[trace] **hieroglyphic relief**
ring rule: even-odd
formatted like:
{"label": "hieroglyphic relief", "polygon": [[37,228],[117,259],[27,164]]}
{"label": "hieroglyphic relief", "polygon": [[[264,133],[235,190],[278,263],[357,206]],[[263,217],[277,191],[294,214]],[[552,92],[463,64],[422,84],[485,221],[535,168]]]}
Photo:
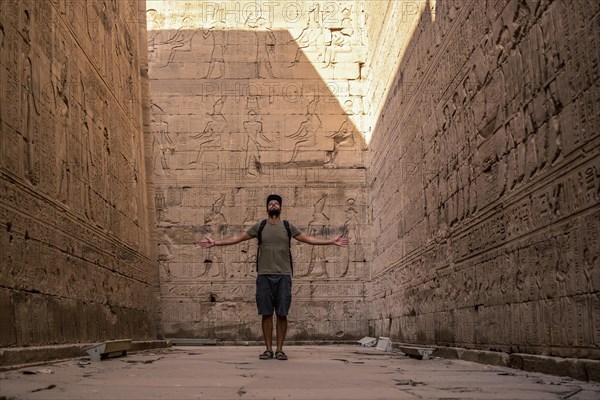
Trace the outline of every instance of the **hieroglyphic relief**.
{"label": "hieroglyphic relief", "polygon": [[[256,258],[257,254],[256,243],[253,241],[247,241],[241,244],[240,255],[241,253],[240,262],[240,269],[244,269],[240,273],[241,277],[252,277],[256,270]],[[256,223],[259,218],[257,217],[255,208],[251,206],[246,206],[243,219],[240,225],[244,230],[248,230],[252,225]]]}
{"label": "hieroglyphic relief", "polygon": [[341,257],[339,263],[339,271],[336,271],[336,276],[344,278],[346,277],[350,278],[361,277],[365,277],[365,271],[358,271],[357,268],[364,268],[364,254],[362,249],[364,236],[361,232],[360,222],[357,217],[358,212],[354,206],[356,201],[355,199],[351,198],[347,200],[346,217],[344,224],[344,231],[343,235],[349,240],[349,244],[345,249],[341,249]]}
{"label": "hieroglyphic relief", "polygon": [[169,129],[169,124],[167,120],[165,110],[151,100],[152,126],[153,140],[154,174],[159,175],[173,175],[169,163],[169,159],[175,155],[175,143],[170,136]]}
{"label": "hieroglyphic relief", "polygon": [[[69,139],[69,130],[71,126],[71,117],[69,101],[68,72],[68,63],[66,55],[60,64],[60,74],[54,88],[54,101],[56,109],[56,114],[59,119],[56,131],[56,145],[57,150],[56,154],[57,170],[57,187],[56,196],[62,203],[66,204],[70,203],[69,199],[71,190],[73,177],[68,157]],[[63,50],[66,43],[61,43]]]}
{"label": "hieroglyphic relief", "polygon": [[[223,214],[223,208],[226,197],[226,193],[220,193],[220,196],[214,200],[210,210],[204,215],[204,227],[209,235],[217,237],[216,235],[221,236],[227,231],[227,220]],[[198,276],[203,277],[209,277],[215,279],[220,277],[225,278],[225,272],[223,262],[223,249],[212,248],[207,250],[207,255],[204,261],[203,272]],[[213,272],[209,274],[210,270]]]}
{"label": "hieroglyphic relief", "polygon": [[23,154],[23,168],[24,176],[31,184],[35,185],[39,183],[39,162],[37,159],[37,149],[36,149],[38,121],[41,113],[39,102],[40,101],[39,72],[40,67],[37,63],[31,41],[31,21],[30,10],[24,8],[21,14],[20,29],[19,33],[21,38],[20,49],[20,69],[21,73],[20,80],[21,84],[20,91],[20,102],[22,123],[20,127],[20,132],[23,138],[23,145],[24,149]]}
{"label": "hieroglyphic relief", "polygon": [[[164,42],[160,43],[162,49],[163,49],[168,53],[165,64],[157,67],[165,67],[174,62],[177,52],[192,52],[192,41],[197,33],[192,20],[188,17],[182,19],[183,20],[180,27],[168,38]],[[152,13],[154,17],[153,22],[160,23],[160,18],[156,13]],[[153,47],[154,49],[156,37],[154,33],[151,38]],[[159,26],[156,26],[158,33]]]}
{"label": "hieroglyphic relief", "polygon": [[[134,74],[129,74],[123,84],[121,88],[123,94],[125,110],[131,118],[133,116],[139,103],[138,93],[135,89],[139,84],[139,77]],[[135,61],[136,59],[137,50],[134,46],[132,36],[126,28],[123,32],[124,52],[122,53],[126,59],[122,61],[118,59],[116,60],[119,66],[124,68],[125,71],[135,70],[137,66]]]}
{"label": "hieroglyphic relief", "polygon": [[256,51],[255,55],[256,68],[255,77],[261,79],[273,79],[278,78],[280,74],[278,68],[279,57],[277,57],[277,37],[269,25],[271,25],[266,19],[261,16],[249,15],[245,22],[245,26],[254,30],[255,34]]}
{"label": "hieroglyphic relief", "polygon": [[[327,195],[323,195],[314,205],[313,219],[308,223],[307,234],[312,235],[329,237],[330,220],[328,216],[323,212],[327,201]],[[308,268],[305,273],[300,275],[313,278],[320,277],[330,277],[330,273],[327,268],[328,261],[326,255],[326,248],[323,246],[313,246],[310,250],[310,258],[308,264]]]}
{"label": "hieroglyphic relief", "polygon": [[205,75],[200,78],[205,79],[218,79],[223,78],[225,71],[225,54],[227,51],[227,36],[226,32],[217,30],[216,27],[211,26],[207,28],[203,26],[200,31],[203,40],[211,46],[210,57],[208,61],[208,69]]}
{"label": "hieroglyphic relief", "polygon": [[223,113],[223,108],[225,101],[225,97],[220,97],[214,102],[212,112],[208,115],[208,119],[202,131],[192,137],[194,146],[198,149],[194,158],[188,164],[193,164],[201,162],[204,152],[208,149],[219,148],[221,145],[221,137],[227,126],[227,120]]}
{"label": "hieroglyphic relief", "polygon": [[318,57],[322,57],[324,53],[323,32],[323,27],[321,26],[320,3],[315,3],[308,8],[306,26],[301,31],[299,35],[294,38],[289,42],[296,45],[297,47],[295,54],[290,65],[286,66],[289,68],[296,66],[300,62],[301,58],[302,52],[309,49],[310,47],[315,46],[317,50]]}
{"label": "hieroglyphic relief", "polygon": [[[4,66],[0,64],[0,137],[3,137],[3,125],[4,121],[2,116],[4,111],[3,107],[4,89],[4,77],[5,73],[4,70]],[[4,60],[5,58],[4,54],[5,40],[5,35],[4,26],[0,20],[0,59]]]}
{"label": "hieroglyphic relief", "polygon": [[243,122],[244,131],[246,132],[247,136],[246,148],[245,165],[248,174],[254,176],[262,173],[262,168],[260,154],[261,150],[269,146],[272,141],[264,135],[262,122],[257,118],[259,118],[255,110],[249,110],[248,115],[248,120]]}
{"label": "hieroglyphic relief", "polygon": [[[158,214],[164,225],[174,213],[182,217],[173,225],[185,229],[191,227],[196,236],[210,236],[216,239],[239,232],[266,217],[264,200],[271,191],[284,196],[284,218],[301,225],[306,231],[329,237],[344,234],[358,238],[364,234],[366,203],[363,199],[365,142],[357,123],[364,115],[360,82],[331,76],[335,72],[344,77],[342,62],[358,66],[363,52],[358,36],[359,2],[352,0],[325,4],[302,4],[298,23],[287,20],[276,5],[258,10],[252,6],[238,12],[215,2],[207,15],[203,1],[188,3],[149,1],[147,17],[158,32],[149,32],[150,75],[157,102],[165,112],[164,116],[156,109],[154,119],[168,121],[169,135],[177,152],[167,161],[172,175],[163,174],[160,159],[154,159],[154,172],[161,175],[160,186],[183,186],[196,194],[184,205],[167,204]],[[169,266],[163,266],[163,278],[171,283],[188,281],[211,286],[216,304],[233,299],[219,291],[233,285],[244,286],[256,276],[256,239],[230,246],[204,250],[187,241],[178,247]],[[355,282],[370,274],[362,249],[313,248],[292,240],[295,273],[301,281],[318,277],[324,281]],[[218,312],[207,317],[208,306],[218,309],[204,293],[198,301],[203,308],[199,322],[210,324],[215,335],[230,330]],[[195,32],[190,44],[172,51],[172,44],[163,42],[175,36],[185,18],[190,18]],[[239,300],[239,318],[246,323],[253,320],[255,311],[253,293]],[[321,187],[330,183],[341,190],[331,194],[324,190],[310,191],[311,187]],[[331,312],[346,313],[340,305],[348,298],[338,298],[331,306]],[[319,322],[314,327],[332,332],[333,326]],[[199,334],[201,326],[186,324],[186,329]],[[332,81],[325,81],[319,70],[325,69]],[[347,321],[349,315],[335,315],[335,321]],[[326,212],[324,193],[333,211]],[[187,297],[184,291],[174,291],[175,296]],[[343,190],[352,185],[352,196]],[[356,325],[365,324],[361,314]],[[322,169],[328,161],[334,168]],[[356,199],[352,205],[346,202],[348,198]],[[339,265],[337,258],[345,258]]]}
{"label": "hieroglyphic relief", "polygon": [[600,296],[597,292],[600,288],[600,241],[597,236],[591,233],[595,232],[598,228],[599,218],[591,218],[584,221],[584,227],[580,228],[580,234],[582,241],[583,250],[581,254],[583,267],[583,272],[585,279],[585,290],[591,293],[595,293],[594,296]]}
{"label": "hieroglyphic relief", "polygon": [[354,148],[359,143],[358,132],[353,123],[349,119],[345,119],[336,132],[335,132],[327,137],[333,139],[333,151],[326,151],[326,157],[324,167],[331,168],[336,168],[338,161],[338,156],[340,149],[347,148]]}
{"label": "hieroglyphic relief", "polygon": [[164,27],[165,18],[163,14],[159,12],[155,9],[149,9],[146,11],[147,33],[147,38],[148,60],[151,62],[155,61],[158,56],[157,53],[160,48],[160,36],[162,31]]}
{"label": "hieroglyphic relief", "polygon": [[82,119],[81,124],[81,135],[79,145],[79,154],[78,183],[80,190],[81,200],[77,203],[81,205],[83,212],[86,217],[91,218],[90,199],[91,194],[90,181],[90,125],[93,126],[95,117],[94,111],[90,98],[86,93],[86,86],[82,79],[80,79],[80,91],[82,98],[80,104],[82,108],[80,115]]}
{"label": "hieroglyphic relief", "polygon": [[[587,234],[579,232],[581,220],[594,220],[598,205],[596,178],[599,153],[595,150],[578,159],[573,152],[598,144],[594,129],[589,130],[591,111],[598,101],[588,101],[590,68],[581,56],[593,40],[572,34],[580,28],[589,32],[591,18],[568,10],[564,3],[543,6],[509,0],[486,4],[476,2],[455,7],[456,2],[440,2],[434,18],[425,9],[414,27],[420,34],[404,44],[408,49],[394,77],[396,84],[417,88],[401,98],[396,92],[387,96],[371,143],[373,182],[377,182],[374,194],[374,242],[386,242],[390,208],[388,204],[399,196],[415,200],[417,191],[424,190],[425,215],[402,210],[395,218],[399,226],[411,219],[426,226],[427,237],[416,247],[422,250],[451,241],[448,262],[432,269],[439,275],[427,278],[430,266],[402,260],[384,251],[376,253],[375,264],[383,269],[373,285],[385,293],[387,279],[396,283],[399,302],[385,295],[376,304],[389,308],[402,325],[411,326],[410,340],[471,345],[508,351],[516,344],[527,352],[576,355],[588,351],[597,352],[593,345],[595,303],[594,271],[597,258],[583,244],[582,238],[599,229],[592,222]],[[419,337],[419,331],[427,333],[425,302],[418,291],[407,290],[423,284],[435,287],[433,318],[442,320],[435,335]],[[425,174],[422,189],[416,180],[409,186],[388,171],[401,170],[404,161],[418,165],[422,155]],[[414,128],[423,152],[409,152],[413,149],[411,120],[418,118],[420,125]],[[413,315],[394,306],[394,301],[415,307]],[[383,314],[374,322],[384,330],[387,317]],[[408,229],[398,229],[398,242],[408,236]],[[403,281],[394,271],[406,269],[410,272]],[[381,39],[381,50],[389,48],[390,38]],[[371,64],[379,68],[377,74],[387,73],[381,65]],[[375,99],[377,90],[373,90],[366,96]],[[554,35],[563,28],[571,34]],[[572,346],[588,346],[580,352]]]}
{"label": "hieroglyphic relief", "polygon": [[336,63],[338,54],[343,53],[350,54],[354,51],[352,45],[355,40],[354,36],[355,30],[354,23],[352,17],[352,7],[342,9],[341,14],[340,27],[329,27],[330,35],[330,41],[326,43],[323,53],[323,66],[326,68],[331,66]]}
{"label": "hieroglyphic relief", "polygon": [[294,162],[301,148],[307,147],[310,148],[316,146],[316,138],[318,133],[322,126],[322,121],[316,112],[318,106],[319,98],[315,96],[308,104],[306,110],[305,118],[295,132],[287,135],[288,138],[292,139],[294,143],[291,158],[288,163]]}
{"label": "hieroglyphic relief", "polygon": [[[278,68],[277,45],[277,39],[273,31],[269,29],[264,36],[264,43],[261,44],[259,39],[257,42],[257,77],[260,78],[273,79],[278,78],[279,74]],[[258,39],[258,33],[256,38]]]}
{"label": "hieroglyphic relief", "polygon": [[[1,143],[2,198],[6,200],[0,207],[8,225],[13,227],[12,240],[16,247],[29,249],[22,256],[10,258],[9,264],[18,263],[21,282],[17,285],[5,279],[4,286],[15,316],[10,328],[16,339],[8,343],[4,334],[0,334],[0,346],[35,346],[104,340],[110,337],[155,338],[155,299],[149,295],[157,283],[151,278],[155,265],[150,252],[140,249],[139,242],[150,243],[146,196],[134,183],[121,180],[123,159],[141,155],[143,140],[142,102],[138,101],[127,117],[121,104],[123,96],[113,89],[113,82],[130,79],[132,93],[141,93],[141,71],[134,62],[118,73],[112,53],[112,38],[133,27],[135,35],[129,31],[129,47],[137,58],[138,35],[143,36],[144,27],[131,20],[125,25],[119,2],[25,1],[0,2],[0,41]],[[131,161],[139,181],[144,179],[144,172],[137,161]],[[35,322],[26,315],[33,310],[18,304],[34,303]],[[87,329],[79,329],[90,317],[98,322]],[[65,324],[51,318],[51,314],[64,316]],[[18,300],[12,294],[18,292],[24,293]],[[111,136],[113,127],[120,134]]]}

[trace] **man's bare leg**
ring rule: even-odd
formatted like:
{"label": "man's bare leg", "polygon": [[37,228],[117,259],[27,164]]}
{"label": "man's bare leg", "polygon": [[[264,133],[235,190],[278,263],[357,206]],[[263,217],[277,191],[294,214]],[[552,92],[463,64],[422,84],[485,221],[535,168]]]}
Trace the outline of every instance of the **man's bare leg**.
{"label": "man's bare leg", "polygon": [[273,315],[263,315],[262,318],[262,326],[263,336],[265,344],[267,350],[272,351],[272,341],[273,319]]}
{"label": "man's bare leg", "polygon": [[[287,330],[287,316],[281,316],[277,315],[276,330],[276,338],[277,344],[276,353],[280,351],[283,352],[282,349],[284,342]],[[277,358],[277,353],[276,356]]]}

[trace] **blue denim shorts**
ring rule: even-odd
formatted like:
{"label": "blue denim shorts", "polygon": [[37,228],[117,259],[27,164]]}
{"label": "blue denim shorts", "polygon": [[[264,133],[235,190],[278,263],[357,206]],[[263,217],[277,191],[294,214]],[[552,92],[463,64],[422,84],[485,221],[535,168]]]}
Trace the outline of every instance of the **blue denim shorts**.
{"label": "blue denim shorts", "polygon": [[287,316],[289,310],[291,305],[292,294],[291,293],[292,279],[290,275],[258,275],[256,281],[256,301],[259,315],[272,315],[274,311],[278,316]]}

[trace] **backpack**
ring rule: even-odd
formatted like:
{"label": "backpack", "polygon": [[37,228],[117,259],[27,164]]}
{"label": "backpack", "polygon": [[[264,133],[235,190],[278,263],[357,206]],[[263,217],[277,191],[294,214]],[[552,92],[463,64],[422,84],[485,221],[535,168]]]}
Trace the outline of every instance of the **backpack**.
{"label": "backpack", "polygon": [[[267,222],[266,218],[260,222],[259,228],[257,233],[258,245],[256,260],[256,269],[258,273],[258,262],[259,258],[260,246],[262,242],[262,232]],[[290,260],[290,265],[292,274],[293,276],[293,264],[291,250],[291,231],[288,220],[283,220],[284,225],[286,229],[288,236],[288,244],[290,248],[289,254]]]}

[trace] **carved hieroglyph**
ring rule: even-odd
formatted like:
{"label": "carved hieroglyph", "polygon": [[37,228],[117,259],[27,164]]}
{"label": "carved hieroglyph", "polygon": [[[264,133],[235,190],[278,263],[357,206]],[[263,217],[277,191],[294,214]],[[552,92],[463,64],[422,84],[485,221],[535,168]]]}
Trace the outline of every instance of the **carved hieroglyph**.
{"label": "carved hieroglyph", "polygon": [[[190,317],[165,312],[166,335],[244,339],[259,337],[254,295],[256,241],[204,250],[195,245],[205,235],[218,238],[239,232],[266,217],[265,197],[274,191],[284,196],[283,216],[307,232],[330,237],[344,234],[356,241],[350,250],[292,244],[296,285],[314,281],[326,282],[331,289],[350,282],[351,290],[333,289],[339,296],[331,299],[326,291],[310,291],[294,304],[290,335],[298,337],[356,337],[368,330],[362,278],[369,276],[365,241],[367,222],[364,165],[363,112],[359,107],[362,91],[359,71],[363,46],[354,34],[362,5],[355,1],[300,3],[296,21],[290,19],[293,11],[288,4],[258,6],[250,2],[222,4],[202,0],[189,4],[149,0],[147,13],[154,142],[154,172],[156,187],[164,200],[159,210],[159,247],[168,259],[163,262],[161,291],[166,310],[181,306]],[[305,329],[306,322],[315,316],[304,309],[324,305],[334,314],[319,314],[314,331]],[[349,311],[340,305],[350,302],[361,304]],[[324,324],[326,318],[337,323]]]}
{"label": "carved hieroglyph", "polygon": [[88,343],[120,338],[153,339],[159,334],[156,295],[156,264],[149,243],[151,228],[148,221],[144,169],[140,167],[144,141],[142,111],[140,65],[145,56],[138,54],[138,37],[145,37],[138,15],[138,1],[8,1],[0,2],[0,209],[5,229],[0,249],[0,299],[2,319],[0,347]]}
{"label": "carved hieroglyph", "polygon": [[[598,3],[581,2],[576,9],[566,2],[442,1],[409,5],[398,2],[367,2],[368,15],[386,15],[386,24],[397,24],[410,13],[415,14],[414,35],[402,29],[394,40],[370,27],[378,42],[370,51],[367,100],[380,109],[370,146],[370,177],[373,218],[373,305],[375,334],[410,342],[577,357],[600,357],[598,290],[600,248],[595,238],[599,237],[600,163],[598,128],[598,54],[599,34]],[[383,60],[375,54],[400,50],[396,66],[389,57]],[[381,96],[381,76],[389,76],[387,96]],[[397,226],[397,235],[390,235],[389,225]]]}
{"label": "carved hieroglyph", "polygon": [[194,244],[205,235],[220,237],[239,232],[265,216],[265,197],[275,191],[284,197],[284,217],[310,233],[347,236],[352,243],[345,249],[292,244],[296,272],[290,338],[347,338],[381,334],[398,341],[578,357],[600,357],[600,167],[598,83],[599,6],[595,1],[469,0],[256,2],[252,1],[7,1],[0,2],[0,211],[4,217],[0,257],[1,346],[23,346],[104,340],[108,338],[153,338],[160,333],[156,300],[162,294],[163,327],[169,336],[254,339],[260,336],[253,296],[256,248],[254,242],[202,251]]}

